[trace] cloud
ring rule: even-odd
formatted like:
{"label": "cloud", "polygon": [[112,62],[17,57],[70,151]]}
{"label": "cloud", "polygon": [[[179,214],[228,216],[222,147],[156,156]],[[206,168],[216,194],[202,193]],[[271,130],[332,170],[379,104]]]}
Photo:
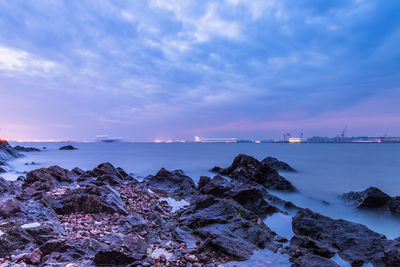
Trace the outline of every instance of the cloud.
{"label": "cloud", "polygon": [[[234,127],[223,127],[217,132],[211,132],[215,126],[245,124],[238,133],[243,137],[250,135],[276,135],[275,131],[268,132],[268,127],[251,127],[251,123],[285,128],[289,124],[300,125],[292,119],[317,129],[306,121],[328,113],[332,114],[332,121],[347,117],[356,120],[355,113],[367,110],[359,104],[379,98],[383,95],[398,92],[400,61],[398,49],[400,42],[400,30],[397,18],[400,6],[396,1],[322,1],[268,0],[180,1],[176,0],[55,2],[41,1],[22,3],[10,1],[0,1],[0,114],[8,114],[8,118],[0,117],[0,124],[8,125],[8,132],[23,136],[16,124],[36,125],[35,138],[73,138],[89,140],[99,132],[139,140],[152,140],[155,134],[185,135],[190,138],[196,132],[225,135],[223,131],[233,131]],[[372,115],[384,117],[390,106],[382,104],[382,108]],[[65,131],[52,125],[71,125]],[[376,119],[370,126],[372,132]]]}
{"label": "cloud", "polygon": [[49,73],[55,67],[55,63],[50,61],[41,59],[24,51],[8,48],[9,47],[0,46],[0,70],[6,71],[10,71],[15,72],[15,71],[22,72],[28,74],[33,74]]}

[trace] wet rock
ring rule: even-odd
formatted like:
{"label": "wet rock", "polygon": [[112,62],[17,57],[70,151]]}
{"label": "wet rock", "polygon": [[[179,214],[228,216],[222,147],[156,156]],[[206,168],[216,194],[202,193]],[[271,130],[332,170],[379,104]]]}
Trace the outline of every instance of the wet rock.
{"label": "wet rock", "polygon": [[22,155],[12,147],[8,142],[4,140],[0,140],[0,161],[4,161],[21,156]]}
{"label": "wet rock", "polygon": [[290,266],[295,267],[320,267],[322,266],[327,267],[340,267],[337,263],[332,260],[316,255],[307,254],[296,259],[296,261]]}
{"label": "wet rock", "polygon": [[14,147],[15,150],[21,152],[37,152],[41,151],[40,149],[32,147],[25,147],[17,145],[17,146]]}
{"label": "wet rock", "polygon": [[125,252],[120,250],[115,249],[111,249],[109,250],[105,250],[97,252],[94,258],[94,263],[97,265],[103,265],[122,266],[126,266],[143,258],[143,254],[129,252]]}
{"label": "wet rock", "polygon": [[364,263],[370,262],[375,265],[382,265],[389,260],[396,265],[400,264],[400,261],[396,260],[390,255],[399,255],[400,252],[397,240],[387,240],[385,236],[372,231],[363,225],[343,220],[335,220],[325,216],[315,213],[308,209],[300,209],[294,218],[293,216],[292,226],[294,233],[299,236],[306,236],[322,244],[327,248],[333,251],[337,250],[340,257],[355,266],[360,266]]}
{"label": "wet rock", "polygon": [[179,227],[175,229],[174,230],[174,235],[175,239],[179,242],[185,243],[187,249],[195,249],[196,247],[196,241],[197,241],[192,232],[193,232],[190,228],[183,226],[185,227]]}
{"label": "wet rock", "polygon": [[58,149],[61,150],[77,150],[78,148],[73,147],[75,146],[69,145],[65,145],[67,146],[63,146]]}
{"label": "wet rock", "polygon": [[198,189],[202,194],[209,194],[219,198],[231,198],[240,204],[245,208],[255,213],[261,217],[266,217],[264,216],[270,215],[279,211],[279,209],[271,205],[266,201],[264,199],[264,192],[262,188],[241,183],[235,180],[228,180],[220,176],[216,176],[211,179],[205,176],[201,177],[199,182]]}
{"label": "wet rock", "polygon": [[276,158],[272,157],[267,157],[261,161],[261,163],[269,166],[269,167],[278,171],[294,172],[298,172],[288,164],[285,162],[281,161]]}
{"label": "wet rock", "polygon": [[293,192],[297,190],[290,182],[283,177],[279,175],[277,171],[271,168],[267,165],[260,162],[256,159],[250,156],[243,154],[239,154],[234,160],[231,166],[227,168],[220,172],[222,175],[226,175],[233,179],[239,180],[240,182],[254,184],[254,183],[262,185],[269,189],[285,191]]}
{"label": "wet rock", "polygon": [[8,191],[10,184],[10,182],[1,177],[0,178],[0,196],[3,193]]}
{"label": "wet rock", "polygon": [[101,186],[91,185],[86,186],[78,188],[71,190],[64,194],[58,197],[54,200],[52,205],[54,210],[58,214],[68,214],[77,212],[80,213],[115,213],[128,214],[126,210],[123,202],[118,192],[108,185]]}
{"label": "wet rock", "polygon": [[346,193],[342,195],[343,198],[354,206],[358,208],[381,208],[387,205],[391,199],[391,197],[377,188],[375,187],[370,187],[365,190],[360,192],[352,192]]}
{"label": "wet rock", "polygon": [[148,185],[150,189],[156,192],[161,192],[166,194],[172,197],[179,198],[186,198],[192,196],[195,192],[196,189],[195,184],[191,178],[187,176],[180,170],[176,170],[171,172],[163,168],[158,171],[158,172],[155,176],[151,176],[147,178]]}

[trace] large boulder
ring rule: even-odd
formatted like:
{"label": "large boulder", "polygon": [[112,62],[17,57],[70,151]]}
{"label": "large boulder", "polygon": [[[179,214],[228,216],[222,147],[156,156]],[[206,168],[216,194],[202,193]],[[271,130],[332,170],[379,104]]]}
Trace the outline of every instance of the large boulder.
{"label": "large boulder", "polygon": [[174,198],[186,198],[191,196],[195,194],[196,188],[195,184],[191,178],[187,176],[180,170],[176,170],[171,172],[162,167],[155,176],[151,176],[147,178],[147,182],[150,189],[154,191],[166,194]]}
{"label": "large boulder", "polygon": [[0,216],[2,216],[4,218],[8,218],[12,216],[17,216],[18,214],[19,213],[24,212],[26,211],[26,207],[19,201],[15,199],[8,199],[1,203],[0,206]]}
{"label": "large boulder", "polygon": [[125,208],[125,206],[118,192],[108,185],[98,186],[93,184],[71,190],[64,194],[55,198],[53,201],[52,206],[54,210],[57,214],[86,213],[107,213],[114,214],[112,213],[128,214]]}
{"label": "large boulder", "polygon": [[[354,266],[360,266],[365,263],[371,262],[374,266],[388,266],[387,263],[390,262],[392,266],[400,266],[400,245],[398,240],[388,240],[385,236],[375,232],[363,225],[343,220],[335,220],[317,213],[315,213],[308,209],[300,209],[292,221],[292,227],[297,239],[302,236],[308,237],[309,242],[313,242],[314,248],[308,253],[329,258],[333,252],[337,252],[340,257]],[[315,251],[325,252],[322,254]],[[301,252],[299,256],[304,256]]]}
{"label": "large boulder", "polygon": [[375,187],[370,187],[365,190],[360,192],[353,192],[346,193],[342,195],[343,198],[354,206],[358,208],[382,208],[386,206],[390,201],[392,198],[388,195],[377,188]]}
{"label": "large boulder", "polygon": [[245,208],[255,213],[261,217],[267,216],[279,211],[279,209],[269,204],[264,198],[264,193],[262,188],[245,184],[235,180],[228,180],[218,175],[211,179],[207,177],[201,177],[198,186],[198,190],[203,194],[209,194],[214,196],[218,198],[231,198],[240,204]]}
{"label": "large boulder", "polygon": [[28,251],[32,247],[34,240],[25,230],[19,226],[14,225],[9,223],[9,225],[1,226],[0,229],[1,233],[0,238],[0,258],[3,258],[12,254],[14,255]]}
{"label": "large boulder", "polygon": [[42,192],[46,192],[62,184],[66,184],[74,182],[77,176],[73,173],[69,171],[58,166],[52,166],[48,168],[42,168],[31,171],[27,174],[23,184],[23,193],[21,197],[24,198],[33,196],[41,194]]}
{"label": "large boulder", "polygon": [[[121,169],[119,170],[112,165],[111,163],[106,162],[99,165],[95,168],[82,174],[80,179],[78,180],[87,181],[91,179],[91,178],[97,181],[101,182],[105,182],[113,186],[120,186],[124,184],[124,180],[128,178],[128,177],[125,172]],[[75,171],[77,171],[76,168]]]}
{"label": "large boulder", "polygon": [[278,171],[295,172],[297,171],[287,163],[279,160],[277,158],[271,157],[265,157],[261,162],[261,163],[269,166],[269,167]]}
{"label": "large boulder", "polygon": [[234,258],[240,260],[244,260],[250,258],[254,250],[261,248],[277,249],[277,245],[273,242],[276,234],[260,221],[258,216],[244,208],[234,200],[227,198],[216,198],[211,195],[200,195],[193,199],[190,207],[181,211],[178,215],[178,220],[181,226],[189,227],[197,237],[203,240],[200,250],[212,250]]}
{"label": "large boulder", "polygon": [[[220,174],[229,176],[230,178],[238,180],[244,183],[254,183],[262,185],[269,189],[293,192],[297,190],[288,180],[281,176],[279,174],[276,170],[270,167],[266,164],[263,164],[256,159],[250,156],[243,154],[239,154],[234,160],[232,164],[227,168],[222,170]],[[214,168],[215,171],[219,168]]]}

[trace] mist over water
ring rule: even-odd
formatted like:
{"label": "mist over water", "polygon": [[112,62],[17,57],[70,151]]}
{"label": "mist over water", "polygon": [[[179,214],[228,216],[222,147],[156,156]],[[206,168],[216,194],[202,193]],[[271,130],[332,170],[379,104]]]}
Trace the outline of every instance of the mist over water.
{"label": "mist over water", "polygon": [[[24,171],[56,165],[69,169],[79,167],[85,170],[91,169],[103,162],[109,162],[116,166],[122,167],[129,173],[143,177],[155,173],[162,167],[172,170],[181,169],[197,182],[201,175],[214,176],[208,170],[215,166],[225,167],[230,165],[236,155],[240,153],[248,154],[260,160],[268,156],[276,157],[297,169],[299,173],[289,173],[281,172],[281,175],[288,179],[299,189],[299,193],[287,193],[273,192],[274,194],[299,206],[306,207],[336,219],[341,218],[366,225],[373,230],[392,238],[400,236],[400,219],[394,218],[391,214],[358,210],[346,205],[338,196],[345,192],[363,190],[370,186],[375,186],[392,196],[400,195],[400,144],[299,144],[267,143],[255,144],[251,143],[235,144],[163,143],[159,144],[151,143],[72,143],[80,150],[66,151],[57,150],[66,143],[18,143],[18,145],[35,147],[39,148],[48,147],[42,152],[33,152],[25,153],[26,156],[10,162],[15,171],[1,175],[6,178],[12,180],[17,178]],[[280,225],[284,222],[291,222],[285,218],[272,218],[268,224],[273,229],[283,236],[292,235],[289,227]],[[38,165],[24,165],[35,161]]]}

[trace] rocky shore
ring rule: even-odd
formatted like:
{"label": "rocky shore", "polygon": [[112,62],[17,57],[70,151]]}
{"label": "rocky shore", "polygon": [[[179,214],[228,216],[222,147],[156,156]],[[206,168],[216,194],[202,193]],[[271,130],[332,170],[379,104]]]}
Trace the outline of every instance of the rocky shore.
{"label": "rocky shore", "polygon": [[[307,209],[303,209],[273,195],[273,191],[298,192],[297,188],[277,172],[277,166],[268,166],[270,160],[260,161],[248,155],[239,154],[230,166],[212,168],[217,174],[214,178],[202,176],[197,184],[180,170],[171,171],[161,168],[156,174],[139,181],[125,172],[109,163],[102,163],[92,170],[85,171],[78,168],[68,170],[58,166],[37,169],[27,173],[25,178],[12,182],[0,178],[0,266],[60,266],[220,266],[229,261],[244,261],[250,258],[255,251],[264,249],[287,256],[294,266],[339,266],[331,257],[338,255],[353,266],[362,266],[365,262],[378,266],[400,266],[400,239],[390,240],[360,224],[342,220],[331,219]],[[277,213],[286,214],[290,211],[295,214],[292,221],[293,237],[289,240],[277,234],[264,223],[265,218]],[[185,204],[177,208],[167,204],[172,198]],[[386,206],[396,200],[384,198]],[[15,151],[3,144],[10,155]],[[356,195],[352,195],[349,199],[359,199]]]}

